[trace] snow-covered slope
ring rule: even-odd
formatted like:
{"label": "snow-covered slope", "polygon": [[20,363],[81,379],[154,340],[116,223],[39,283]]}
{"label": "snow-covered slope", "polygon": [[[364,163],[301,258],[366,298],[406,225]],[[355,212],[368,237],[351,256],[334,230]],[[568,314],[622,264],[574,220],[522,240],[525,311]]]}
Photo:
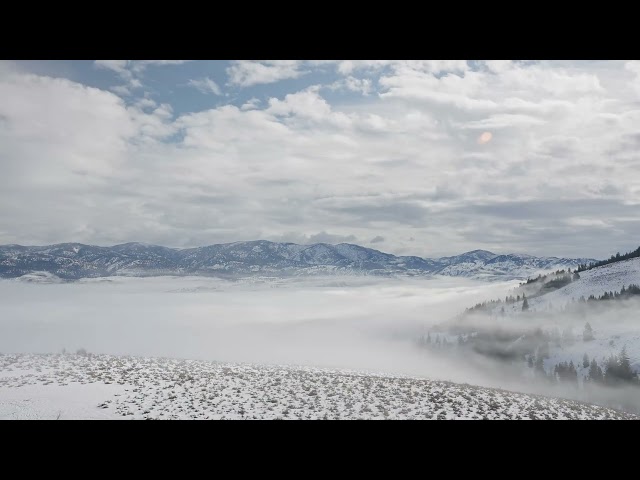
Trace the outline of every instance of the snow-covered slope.
{"label": "snow-covered slope", "polygon": [[632,284],[640,285],[640,258],[635,258],[591,269],[580,273],[580,278],[564,287],[536,298],[532,298],[529,304],[533,310],[542,308],[549,303],[557,305],[580,299],[581,295],[587,298],[591,295],[600,296],[605,292],[614,291],[620,291],[622,287]]}
{"label": "snow-covered slope", "polygon": [[213,363],[197,361],[94,355],[90,357],[74,355],[0,355],[0,419],[33,418],[218,419],[634,419],[639,417],[606,408],[572,401],[416,378],[304,367],[270,366]]}
{"label": "snow-covered slope", "polygon": [[[601,365],[610,355],[618,355],[622,348],[626,347],[632,369],[640,373],[640,299],[634,299],[605,302],[595,302],[586,304],[583,310],[575,310],[575,303],[582,297],[587,298],[591,295],[598,297],[607,292],[615,292],[632,284],[640,285],[640,258],[634,258],[580,272],[580,278],[561,288],[539,296],[528,296],[529,311],[523,313],[521,301],[510,304],[498,303],[488,311],[489,321],[499,327],[506,327],[517,325],[522,328],[534,328],[539,327],[547,331],[562,334],[562,341],[560,345],[550,342],[550,357],[543,362],[548,371],[560,362],[571,361],[579,367],[585,353],[590,359],[595,358]],[[594,330],[594,340],[584,342],[582,334],[587,321]],[[587,375],[587,369],[578,368],[579,376]],[[521,287],[508,294],[512,295],[522,294]]]}
{"label": "snow-covered slope", "polygon": [[327,244],[301,245],[290,243],[278,243],[260,240],[215,245],[181,250],[140,243],[130,243],[108,247],[102,247],[71,243],[39,247],[27,247],[16,245],[0,246],[0,277],[13,278],[39,272],[47,272],[63,279],[70,280],[118,275],[142,276],[163,275],[300,275],[338,273],[347,274],[424,276],[429,275],[461,276],[488,279],[503,279],[522,278],[542,272],[561,268],[574,267],[581,263],[590,263],[590,259],[539,258],[526,255],[498,255],[480,249],[456,256],[432,259],[413,256],[397,256],[372,249],[345,243],[334,245]]}
{"label": "snow-covered slope", "polygon": [[[578,322],[572,321],[568,322],[568,327],[576,334],[576,341],[569,345],[564,345],[562,349],[553,349],[551,358],[546,361],[549,366],[559,362],[573,360],[575,364],[580,364],[584,354],[601,361],[610,356],[618,354],[621,348],[625,346],[629,355],[632,368],[640,373],[640,312],[632,305],[624,305],[613,301],[610,305],[597,305],[602,308],[608,307],[608,311],[586,317]],[[609,291],[620,291],[622,287],[632,284],[640,285],[640,257],[628,260],[614,263],[582,272],[579,279],[560,289],[529,300],[531,310],[543,312],[551,305],[552,310],[567,307],[569,303],[582,297],[588,298],[591,294],[598,297]],[[588,320],[594,329],[595,340],[584,343],[581,338],[583,325]],[[579,373],[583,376],[587,374],[586,369],[580,369]]]}

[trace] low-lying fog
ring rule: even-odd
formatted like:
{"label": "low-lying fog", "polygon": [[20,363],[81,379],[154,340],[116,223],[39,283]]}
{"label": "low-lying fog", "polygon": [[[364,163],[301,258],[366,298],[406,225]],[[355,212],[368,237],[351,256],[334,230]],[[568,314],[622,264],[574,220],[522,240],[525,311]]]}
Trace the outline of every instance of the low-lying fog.
{"label": "low-lying fog", "polygon": [[[523,368],[466,350],[439,351],[419,346],[417,340],[436,325],[457,316],[467,307],[488,299],[505,297],[519,282],[490,283],[449,277],[423,279],[336,276],[319,278],[261,279],[228,280],[198,277],[110,278],[85,280],[71,283],[43,283],[20,280],[0,280],[0,353],[53,353],[83,348],[90,352],[122,355],[157,356],[251,363],[309,365],[402,374],[586,400],[640,411],[637,387],[612,390],[593,387],[587,391],[565,383],[552,385],[523,374]],[[589,349],[600,348],[607,330],[623,322],[627,333],[637,331],[636,314],[638,305],[623,303],[599,306],[603,311],[587,318],[593,323],[598,340],[561,349],[559,358],[577,348],[578,362]],[[535,320],[526,316],[501,320],[493,315],[474,319],[504,329],[521,327],[529,321],[532,328],[554,322],[580,329],[586,320],[581,314],[562,314],[559,318],[550,312]],[[610,331],[616,354],[622,345]],[[634,343],[627,346],[634,360],[636,356]]]}
{"label": "low-lying fog", "polygon": [[488,298],[500,297],[518,282],[488,283],[448,277],[429,279],[396,279],[369,277],[298,278],[282,280],[250,280],[234,281],[196,277],[123,278],[119,277],[58,284],[30,283],[18,280],[0,280],[0,352],[59,352],[64,348],[72,352],[81,347],[96,353],[178,357],[240,362],[301,364],[409,374],[463,382],[500,385],[499,379],[482,379],[468,366],[443,364],[443,359],[415,346],[414,340],[432,325],[448,319],[470,306]]}

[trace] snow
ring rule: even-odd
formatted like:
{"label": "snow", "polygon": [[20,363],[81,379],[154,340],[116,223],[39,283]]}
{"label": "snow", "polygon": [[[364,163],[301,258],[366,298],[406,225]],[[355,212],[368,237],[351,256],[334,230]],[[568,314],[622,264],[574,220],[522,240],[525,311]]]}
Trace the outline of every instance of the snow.
{"label": "snow", "polygon": [[637,419],[633,415],[578,402],[419,378],[343,370],[333,370],[305,367],[219,363],[176,359],[108,356],[0,354],[0,419],[70,418],[107,419],[115,418],[136,419],[584,419]]}
{"label": "snow", "polygon": [[579,273],[580,279],[573,282],[562,288],[539,297],[533,298],[529,301],[530,308],[534,310],[550,302],[557,305],[565,304],[573,299],[578,300],[582,295],[587,299],[590,295],[601,296],[604,292],[615,291],[620,291],[623,286],[628,286],[632,284],[640,285],[640,257],[627,260],[599,267]]}
{"label": "snow", "polygon": [[[544,361],[545,367],[549,372],[558,362],[573,361],[576,366],[581,365],[585,352],[590,358],[595,358],[600,364],[611,355],[618,355],[623,346],[626,346],[633,370],[640,372],[640,324],[636,323],[637,315],[632,305],[624,308],[625,304],[616,302],[611,304],[611,314],[604,312],[587,316],[583,319],[572,315],[549,315],[549,320],[542,318],[537,325],[543,328],[571,329],[574,335],[574,342],[570,344],[564,343],[561,347],[551,346],[550,357]],[[537,297],[528,297],[529,309],[533,312],[553,312],[557,314],[573,300],[579,300],[583,295],[586,299],[591,295],[599,296],[608,291],[620,291],[622,287],[632,284],[640,285],[640,258],[635,258],[579,272],[580,278],[561,288]],[[499,304],[491,310],[495,318],[500,318],[500,309],[504,306],[506,315],[504,320],[508,322],[513,319],[522,318],[522,301],[509,305]],[[582,330],[587,320],[594,330],[595,340],[588,342],[582,340]],[[587,369],[583,370],[579,368],[578,372],[581,377],[587,375]],[[607,305],[599,304],[603,308]]]}
{"label": "snow", "polygon": [[110,398],[123,393],[125,388],[121,385],[96,383],[89,384],[51,385],[24,385],[19,388],[0,388],[0,420],[17,419],[121,419],[123,415],[117,414],[113,408],[103,409],[95,407],[106,398]]}

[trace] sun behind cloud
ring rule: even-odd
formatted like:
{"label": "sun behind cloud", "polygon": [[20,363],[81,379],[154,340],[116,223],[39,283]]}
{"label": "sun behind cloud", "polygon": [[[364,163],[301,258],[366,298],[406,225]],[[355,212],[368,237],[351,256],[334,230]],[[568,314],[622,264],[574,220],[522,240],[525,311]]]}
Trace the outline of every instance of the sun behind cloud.
{"label": "sun behind cloud", "polygon": [[478,138],[477,140],[478,144],[482,145],[485,144],[489,143],[492,139],[493,136],[491,132],[483,132]]}

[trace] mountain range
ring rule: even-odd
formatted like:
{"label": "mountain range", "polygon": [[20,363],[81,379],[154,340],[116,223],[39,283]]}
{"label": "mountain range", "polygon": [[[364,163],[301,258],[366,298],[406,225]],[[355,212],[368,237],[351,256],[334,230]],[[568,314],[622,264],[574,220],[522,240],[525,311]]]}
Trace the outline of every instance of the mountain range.
{"label": "mountain range", "polygon": [[128,243],[107,247],[70,243],[42,246],[0,245],[0,278],[14,278],[41,272],[67,280],[118,275],[132,276],[183,275],[232,276],[249,275],[283,276],[321,274],[396,275],[413,276],[439,275],[494,279],[525,278],[538,272],[575,267],[579,264],[590,263],[593,259],[575,259],[551,257],[537,257],[521,254],[498,255],[484,250],[476,250],[455,256],[430,259],[413,256],[397,256],[357,245],[344,243],[334,245],[323,243],[304,245],[257,240],[182,249],[139,243]]}

